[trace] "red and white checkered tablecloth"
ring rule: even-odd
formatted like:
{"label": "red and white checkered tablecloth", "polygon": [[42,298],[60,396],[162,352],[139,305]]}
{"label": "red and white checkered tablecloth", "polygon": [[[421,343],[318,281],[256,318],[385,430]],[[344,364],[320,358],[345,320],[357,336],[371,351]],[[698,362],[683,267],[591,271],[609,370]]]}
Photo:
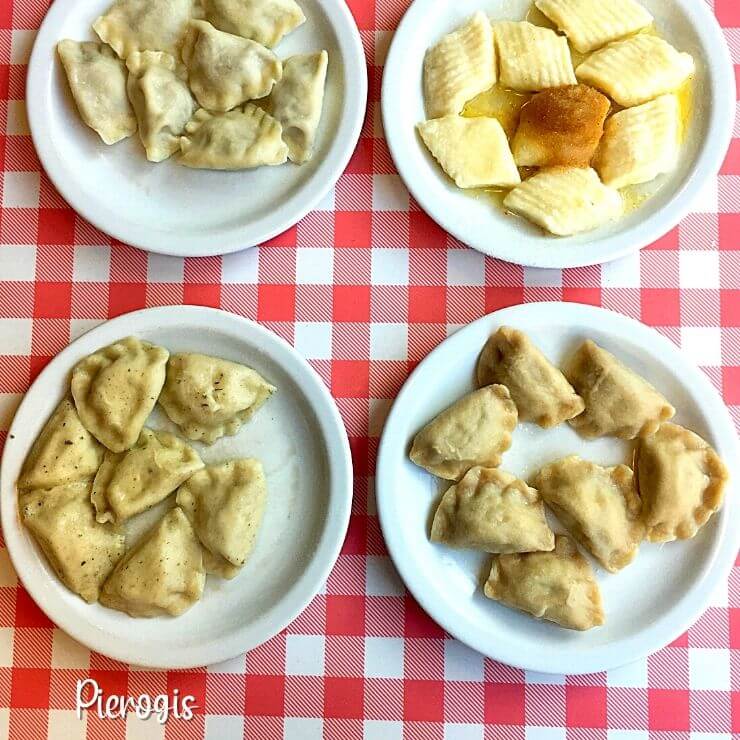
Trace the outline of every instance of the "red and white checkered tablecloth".
{"label": "red and white checkered tablecloth", "polygon": [[[25,63],[49,0],[0,0],[0,419],[0,446],[20,398],[42,366],[78,334],[116,314],[147,306],[183,303],[212,305],[256,319],[289,340],[311,361],[335,396],[350,435],[356,476],[353,515],[343,551],[323,591],[294,623],[267,644],[224,664],[188,672],[140,670],[91,653],[52,625],[18,583],[4,548],[0,548],[0,735],[25,740],[197,738],[276,740],[352,739],[385,740],[717,740],[740,736],[740,563],[698,623],[672,645],[645,660],[607,673],[577,677],[539,675],[500,665],[467,649],[436,626],[405,592],[384,547],[373,500],[373,472],[379,432],[392,400],[411,368],[455,328],[500,307],[527,301],[562,300],[599,304],[642,320],[670,338],[706,371],[740,425],[740,123],[723,171],[681,225],[642,253],[601,267],[559,271],[521,268],[481,256],[447,236],[413,202],[397,176],[383,138],[378,101],[384,54],[408,0],[350,0],[370,65],[370,101],[362,139],[348,169],[322,206],[291,230],[259,248],[223,258],[181,259],[148,255],[110,239],[74,214],[41,171],[27,128],[24,101]],[[107,694],[193,694],[199,706],[191,721],[99,720],[93,713],[78,721],[73,710],[76,678],[94,677]],[[736,62],[740,66],[740,0],[713,1]]]}

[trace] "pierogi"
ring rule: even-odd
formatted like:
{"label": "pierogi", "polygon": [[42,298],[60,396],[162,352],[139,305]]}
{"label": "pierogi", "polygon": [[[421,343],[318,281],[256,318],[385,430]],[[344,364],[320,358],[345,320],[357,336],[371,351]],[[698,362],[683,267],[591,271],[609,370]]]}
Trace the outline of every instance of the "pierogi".
{"label": "pierogi", "polygon": [[128,94],[136,113],[139,135],[149,161],[158,162],[165,160],[180,148],[180,138],[196,107],[187,85],[187,75],[184,67],[166,52],[133,52],[125,62],[129,72],[127,86]]}
{"label": "pierogi", "polygon": [[662,542],[692,538],[721,506],[729,476],[728,470],[713,448],[697,434],[676,424],[664,423],[653,435],[641,439],[636,452],[636,468],[640,494],[643,501],[643,516],[647,531],[647,539],[653,542]]}
{"label": "pierogi", "polygon": [[78,414],[83,424],[105,447],[114,452],[121,452],[133,446],[139,437],[145,421],[155,405],[165,380],[165,367],[170,353],[165,349],[140,340],[134,337],[129,337],[98,351],[81,360],[72,370],[71,389]]}
{"label": "pierogi", "polygon": [[586,403],[584,412],[568,422],[584,438],[615,436],[625,440],[653,434],[663,422],[675,416],[675,409],[654,387],[622,363],[613,355],[590,340],[586,340],[576,351],[564,368],[565,376]]}
{"label": "pierogi", "polygon": [[67,39],[58,42],[57,47],[76,106],[83,121],[98,134],[105,144],[111,145],[134,134],[138,125],[126,91],[126,70],[124,64],[107,45],[94,42],[80,42]]}
{"label": "pierogi", "polygon": [[498,555],[494,557],[489,577],[484,586],[484,593],[489,598],[528,613],[537,618],[554,622],[565,628],[577,630],[587,630],[604,624],[605,619],[599,587],[589,563],[580,553],[571,539],[563,535],[555,535],[555,548],[549,552],[536,552]]}
{"label": "pierogi", "polygon": [[213,112],[226,112],[246,101],[262,98],[268,95],[283,73],[282,63],[272,51],[257,42],[216,29],[210,23],[200,20],[193,20],[190,25],[182,51],[182,57],[187,67],[190,88],[201,107]]}
{"label": "pierogi", "polygon": [[60,580],[71,590],[90,603],[97,601],[101,586],[115,565],[125,553],[125,538],[111,525],[97,522],[90,501],[90,481],[83,481],[46,489],[38,489],[20,496],[19,507],[22,520],[34,536]]}
{"label": "pierogi", "polygon": [[204,548],[203,556],[205,571],[227,578],[233,578],[239,571],[253,550],[264,511],[267,493],[266,480],[261,462],[254,459],[238,459],[219,465],[209,466],[198,472],[178,489],[177,502],[191,523],[197,536]]}
{"label": "pierogi", "polygon": [[507,387],[517,408],[519,421],[531,421],[544,428],[551,428],[581,413],[585,406],[583,399],[578,395],[560,370],[554,366],[523,332],[514,328],[502,326],[490,337],[479,358],[477,366],[477,382],[481,386],[497,383]]}
{"label": "pierogi", "polygon": [[477,466],[496,467],[501,463],[501,454],[511,446],[511,434],[517,423],[517,410],[507,388],[501,385],[490,385],[468,394],[443,411],[415,436],[409,458],[416,464],[441,478],[458,481],[470,468]]}
{"label": "pierogi", "polygon": [[94,479],[91,499],[96,511],[96,519],[101,522],[111,521],[117,524],[148,509],[163,500],[194,473],[204,466],[198,454],[191,446],[169,433],[144,428],[135,446],[126,452],[118,453],[107,452],[104,460]]}
{"label": "pierogi", "polygon": [[469,548],[494,553],[528,552],[554,549],[554,535],[546,521],[543,503],[537,491],[507,472],[494,468],[473,467],[467,472],[460,482],[447,489],[434,516],[430,540],[460,548]]}
{"label": "pierogi", "polygon": [[104,448],[87,430],[82,424],[72,399],[68,396],[62,400],[46,423],[38,437],[33,444],[25,460],[17,485],[19,489],[50,488],[92,478],[96,473],[103,459]]}
{"label": "pierogi", "polygon": [[270,111],[273,116],[282,126],[282,137],[288,148],[288,156],[291,161],[299,164],[309,161],[313,154],[314,143],[322,112],[328,61],[328,53],[323,50],[310,54],[296,54],[284,60],[282,76],[275,86],[268,101]]}
{"label": "pierogi", "polygon": [[177,616],[188,610],[201,598],[205,582],[205,576],[200,545],[187,518],[179,507],[175,507],[166,514],[118,564],[103,585],[100,595],[100,604],[127,613],[133,617]]}
{"label": "pierogi", "polygon": [[544,500],[575,539],[592,554],[609,572],[616,572],[627,565],[636,557],[645,529],[641,516],[641,503],[637,492],[632,469],[624,465],[603,467],[573,455],[543,466],[532,482]]}
{"label": "pierogi", "polygon": [[167,377],[159,401],[167,415],[180,429],[187,438],[210,444],[222,436],[235,434],[248,419],[256,412],[275,390],[259,373],[249,367],[223,359],[195,353],[184,353],[171,356],[167,368]]}

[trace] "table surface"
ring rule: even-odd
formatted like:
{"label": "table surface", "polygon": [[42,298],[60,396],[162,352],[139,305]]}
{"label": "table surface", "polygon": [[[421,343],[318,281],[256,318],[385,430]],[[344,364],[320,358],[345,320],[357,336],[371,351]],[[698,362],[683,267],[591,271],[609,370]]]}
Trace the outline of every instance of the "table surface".
{"label": "table surface", "polygon": [[[444,234],[413,202],[396,174],[382,134],[378,101],[384,54],[409,0],[349,0],[365,45],[370,77],[369,109],[360,144],[344,175],[316,212],[266,245],[224,258],[182,259],[149,255],[114,241],[75,215],[42,172],[28,133],[23,99],[27,59],[48,1],[1,0],[0,9],[0,204],[0,447],[20,397],[43,365],[74,337],[112,316],[141,307],[185,303],[215,306],[256,319],[291,342],[311,361],[335,396],[351,439],[356,477],[351,527],[340,557],[324,589],[297,620],[269,643],[225,664],[186,672],[141,670],[92,654],[53,626],[19,585],[4,548],[0,546],[0,738],[213,738],[377,740],[560,740],[727,739],[740,733],[740,562],[699,622],[673,644],[647,659],[608,673],[576,677],[537,675],[492,662],[450,638],[421,611],[403,588],[384,547],[373,500],[373,473],[379,433],[393,398],[412,367],[455,328],[500,307],[528,301],[561,300],[594,303],[640,319],[673,340],[707,372],[740,426],[740,140],[736,137],[722,171],[680,226],[640,254],[600,267],[558,271],[522,268],[481,256]],[[76,679],[93,676],[107,694],[192,694],[199,705],[191,721],[100,720],[92,713],[79,722],[73,710]],[[740,1],[714,0],[736,63],[740,65]]]}

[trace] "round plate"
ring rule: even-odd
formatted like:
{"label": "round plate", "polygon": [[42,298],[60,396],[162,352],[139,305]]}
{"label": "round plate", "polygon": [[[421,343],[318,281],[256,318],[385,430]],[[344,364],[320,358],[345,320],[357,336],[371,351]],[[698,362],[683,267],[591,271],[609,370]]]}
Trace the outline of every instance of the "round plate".
{"label": "round plate", "polygon": [[[501,310],[470,324],[439,345],[414,371],[402,389],[387,420],[380,445],[376,475],[378,510],[385,540],[395,564],[411,592],[431,617],[458,639],[495,660],[530,670],[557,673],[592,673],[631,662],[670,643],[700,616],[720,582],[727,577],[740,545],[737,490],[727,490],[724,508],[691,540],[660,545],[643,543],[635,561],[617,574],[610,574],[593,563],[604,599],[607,625],[580,634],[534,618],[485,598],[480,585],[490,569],[490,555],[453,549],[428,541],[432,514],[442,492],[449,487],[409,461],[407,454],[415,433],[439,412],[473,388],[474,369],[479,354],[489,335],[503,324],[524,330],[552,361],[559,364],[583,339],[592,338],[656,386],[678,408],[675,420],[707,438],[729,466],[732,481],[740,479],[740,458],[736,435],[727,410],[707,378],[669,341],[641,323],[603,309],[568,303],[534,303]],[[631,463],[631,444],[612,438],[584,441],[566,423],[547,431],[526,422],[516,428],[511,449],[504,455],[502,468],[526,479],[543,465],[562,456],[577,454],[601,464]]]}
{"label": "round plate", "polygon": [[383,123],[390,151],[401,177],[422,208],[446,231],[478,251],[520,265],[561,268],[603,263],[646,246],[672,229],[688,212],[703,187],[718,172],[730,143],[734,118],[735,87],[733,65],[721,30],[707,3],[690,0],[640,0],[653,13],[660,34],[683,51],[691,53],[696,61],[692,116],[677,169],[641,190],[652,196],[612,225],[567,239],[550,236],[523,219],[509,216],[490,198],[458,189],[441,169],[418,137],[415,126],[426,118],[422,90],[422,69],[425,50],[480,8],[494,19],[523,20],[532,6],[531,0],[462,0],[441,4],[433,0],[415,0],[403,19],[393,39],[385,67],[382,92]]}
{"label": "round plate", "polygon": [[323,112],[312,161],[300,166],[292,164],[232,172],[196,170],[177,165],[174,157],[162,163],[148,163],[137,134],[112,146],[106,146],[95,132],[84,124],[77,113],[55,46],[60,39],[97,40],[90,25],[110,4],[110,0],[55,0],[38,32],[29,64],[27,82],[27,108],[31,134],[42,165],[59,191],[74,209],[101,230],[122,241],[152,252],[182,256],[202,256],[223,254],[254,246],[288,229],[315,207],[337,181],[347,164],[359,138],[366,107],[367,81],[364,53],[357,28],[344,0],[299,0],[307,21],[281,41],[275,52],[281,57],[323,49],[328,50],[329,60]]}
{"label": "round plate", "polygon": [[[25,588],[50,619],[84,645],[117,660],[141,665],[171,668],[193,667],[223,661],[258,645],[275,635],[297,616],[321,588],[338,556],[348,525],[352,494],[351,459],[347,437],[335,404],[318,375],[286,342],[257,324],[225,312],[200,307],[180,306],[137,311],[112,320],[83,335],[51,361],[30,388],[18,409],[8,435],[0,470],[0,496],[3,532],[11,560]],[[210,447],[192,442],[207,464],[237,457],[258,457],[264,464],[268,486],[266,510],[255,548],[243,571],[230,581],[209,575],[202,600],[179,618],[136,619],[97,604],[89,605],[63,586],[19,519],[15,483],[28,449],[68,387],[70,372],[77,360],[129,334],[167,347],[171,352],[201,352],[251,365],[279,389],[235,437],[222,438]],[[156,521],[173,503],[171,498],[133,521],[130,541]],[[146,425],[177,431],[157,407]]]}

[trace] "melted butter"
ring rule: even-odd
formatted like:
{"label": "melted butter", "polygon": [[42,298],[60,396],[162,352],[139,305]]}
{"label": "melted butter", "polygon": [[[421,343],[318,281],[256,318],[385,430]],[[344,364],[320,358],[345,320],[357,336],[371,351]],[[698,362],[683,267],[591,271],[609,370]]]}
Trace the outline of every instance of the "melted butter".
{"label": "melted butter", "polygon": [[553,30],[557,30],[557,26],[541,11],[533,4],[532,5],[526,15],[524,20],[534,25],[548,28]]}
{"label": "melted butter", "polygon": [[468,117],[492,117],[499,120],[509,140],[513,136],[518,125],[520,110],[530,98],[531,94],[514,91],[496,84],[491,88],[475,97],[466,104],[461,115]]}
{"label": "melted butter", "polygon": [[680,124],[679,137],[679,142],[683,144],[689,129],[693,110],[693,81],[693,75],[675,92],[679,106],[679,120]]}
{"label": "melted butter", "polygon": [[620,191],[623,199],[624,207],[623,215],[626,216],[636,210],[647,200],[652,196],[643,188],[639,186],[629,186]]}

